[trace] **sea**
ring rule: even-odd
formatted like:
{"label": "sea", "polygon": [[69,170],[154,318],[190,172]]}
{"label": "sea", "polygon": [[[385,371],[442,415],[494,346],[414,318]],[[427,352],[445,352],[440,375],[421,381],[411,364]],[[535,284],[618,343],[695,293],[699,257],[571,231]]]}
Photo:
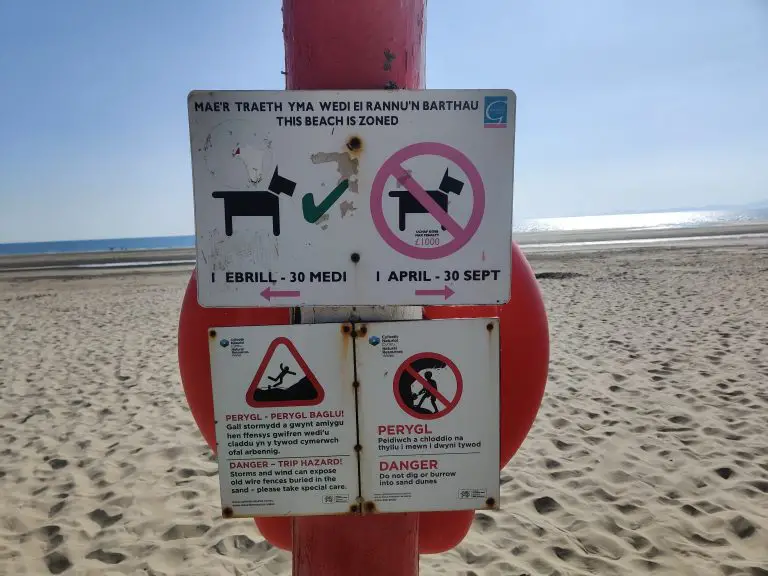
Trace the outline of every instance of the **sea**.
{"label": "sea", "polygon": [[[731,224],[768,223],[768,207],[754,209],[732,210],[687,210],[663,212],[527,219],[513,224],[513,232],[525,237],[526,233],[589,232],[601,231],[646,230],[650,237],[654,231],[674,229],[690,229],[693,236],[696,228]],[[195,248],[195,235],[97,239],[15,243],[0,243],[0,255],[19,255],[156,250]]]}

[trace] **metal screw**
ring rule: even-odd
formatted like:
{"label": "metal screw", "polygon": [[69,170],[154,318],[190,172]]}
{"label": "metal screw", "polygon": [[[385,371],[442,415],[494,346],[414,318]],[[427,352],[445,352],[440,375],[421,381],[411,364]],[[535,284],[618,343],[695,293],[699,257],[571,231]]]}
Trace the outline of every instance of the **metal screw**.
{"label": "metal screw", "polygon": [[355,380],[352,385],[353,385],[353,388],[357,389],[358,387],[359,389],[360,385],[359,381]]}
{"label": "metal screw", "polygon": [[358,507],[357,504],[351,504],[349,510],[351,511],[349,512],[355,513],[358,511]]}
{"label": "metal screw", "polygon": [[232,518],[234,514],[233,508],[229,507],[224,507],[222,511],[222,514],[224,518]]}
{"label": "metal screw", "polygon": [[359,328],[359,333],[364,336],[367,334],[367,326],[364,325]]}
{"label": "metal screw", "polygon": [[357,263],[360,261],[360,257],[359,253],[352,253],[351,255],[351,259],[353,263]]}
{"label": "metal screw", "polygon": [[354,329],[351,333],[352,338],[357,338],[358,334],[359,333],[355,330]]}
{"label": "metal screw", "polygon": [[348,333],[351,331],[351,327],[348,325],[344,325],[342,328],[342,329],[344,333]]}
{"label": "metal screw", "polygon": [[488,323],[486,327],[488,331],[493,331],[494,327],[495,326],[491,323]]}
{"label": "metal screw", "polygon": [[493,498],[488,498],[486,501],[486,506],[489,508],[493,508],[495,505],[495,499]]}
{"label": "metal screw", "polygon": [[209,331],[209,335],[211,338],[215,338],[217,334],[216,330],[212,329],[210,330]]}
{"label": "metal screw", "polygon": [[360,452],[362,450],[362,446],[360,444],[356,444],[354,448],[354,449],[356,452]]}
{"label": "metal screw", "polygon": [[371,501],[367,501],[365,504],[365,511],[368,513],[372,513],[374,512],[376,508],[375,503]]}

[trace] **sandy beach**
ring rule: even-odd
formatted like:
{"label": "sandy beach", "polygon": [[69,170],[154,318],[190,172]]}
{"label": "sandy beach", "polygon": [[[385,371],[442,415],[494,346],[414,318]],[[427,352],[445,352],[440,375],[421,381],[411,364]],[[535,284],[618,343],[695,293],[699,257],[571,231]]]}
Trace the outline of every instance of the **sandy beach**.
{"label": "sandy beach", "polygon": [[[526,442],[502,474],[502,511],[477,513],[472,532],[458,548],[440,555],[422,557],[422,574],[500,575],[768,575],[768,240],[762,239],[744,245],[647,248],[569,253],[531,252],[529,258],[539,277],[549,315],[552,346],[550,378],[539,416]],[[176,352],[178,311],[191,269],[188,265],[141,270],[109,270],[24,274],[0,271],[0,494],[0,575],[181,575],[290,574],[290,556],[263,541],[252,521],[221,519],[216,462],[193,422],[180,385]]]}

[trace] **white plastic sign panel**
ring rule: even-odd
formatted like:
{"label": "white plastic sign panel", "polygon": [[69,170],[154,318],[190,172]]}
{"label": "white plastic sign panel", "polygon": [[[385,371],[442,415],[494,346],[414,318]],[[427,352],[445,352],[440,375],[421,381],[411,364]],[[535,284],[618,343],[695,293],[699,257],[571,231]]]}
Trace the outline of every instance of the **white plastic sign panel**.
{"label": "white plastic sign panel", "polygon": [[348,512],[358,495],[357,457],[354,450],[356,439],[353,360],[350,339],[342,337],[340,325],[298,325],[294,326],[218,327],[209,339],[222,508],[225,516],[235,517],[330,514]]}
{"label": "white plastic sign panel", "polygon": [[205,307],[352,305],[496,304],[509,301],[510,287],[515,111],[516,96],[511,90],[370,90],[360,91],[192,91],[188,99],[195,212],[198,300]]}
{"label": "white plastic sign panel", "polygon": [[364,499],[374,502],[380,512],[406,512],[498,508],[500,487],[499,470],[499,352],[498,321],[485,318],[369,324],[366,337],[357,341],[356,354],[360,393],[359,408],[362,445],[361,460],[361,492]]}

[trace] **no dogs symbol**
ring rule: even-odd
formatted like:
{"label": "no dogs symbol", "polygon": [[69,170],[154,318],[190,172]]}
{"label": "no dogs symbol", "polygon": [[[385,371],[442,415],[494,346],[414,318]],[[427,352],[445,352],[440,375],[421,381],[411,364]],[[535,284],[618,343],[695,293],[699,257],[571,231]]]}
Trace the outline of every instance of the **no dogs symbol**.
{"label": "no dogs symbol", "polygon": [[[485,191],[481,176],[474,164],[460,151],[443,143],[425,142],[410,145],[400,150],[387,159],[377,173],[372,183],[370,204],[372,219],[377,230],[387,244],[400,253],[415,259],[428,260],[446,257],[456,252],[468,243],[478,230],[484,215],[485,205]],[[405,231],[409,214],[429,214],[437,225],[452,238],[447,242],[425,247],[404,241],[394,230]],[[422,156],[439,157],[445,166],[444,170],[435,174],[440,177],[439,186],[434,190],[426,190],[425,174],[415,178],[403,165],[405,161]],[[466,184],[449,173],[457,167],[466,175],[471,188],[471,211],[465,225],[460,224],[449,209],[449,195],[461,196]],[[397,201],[397,218],[386,218],[384,207],[385,195]],[[385,189],[392,178],[406,190],[393,190],[385,194]]]}

